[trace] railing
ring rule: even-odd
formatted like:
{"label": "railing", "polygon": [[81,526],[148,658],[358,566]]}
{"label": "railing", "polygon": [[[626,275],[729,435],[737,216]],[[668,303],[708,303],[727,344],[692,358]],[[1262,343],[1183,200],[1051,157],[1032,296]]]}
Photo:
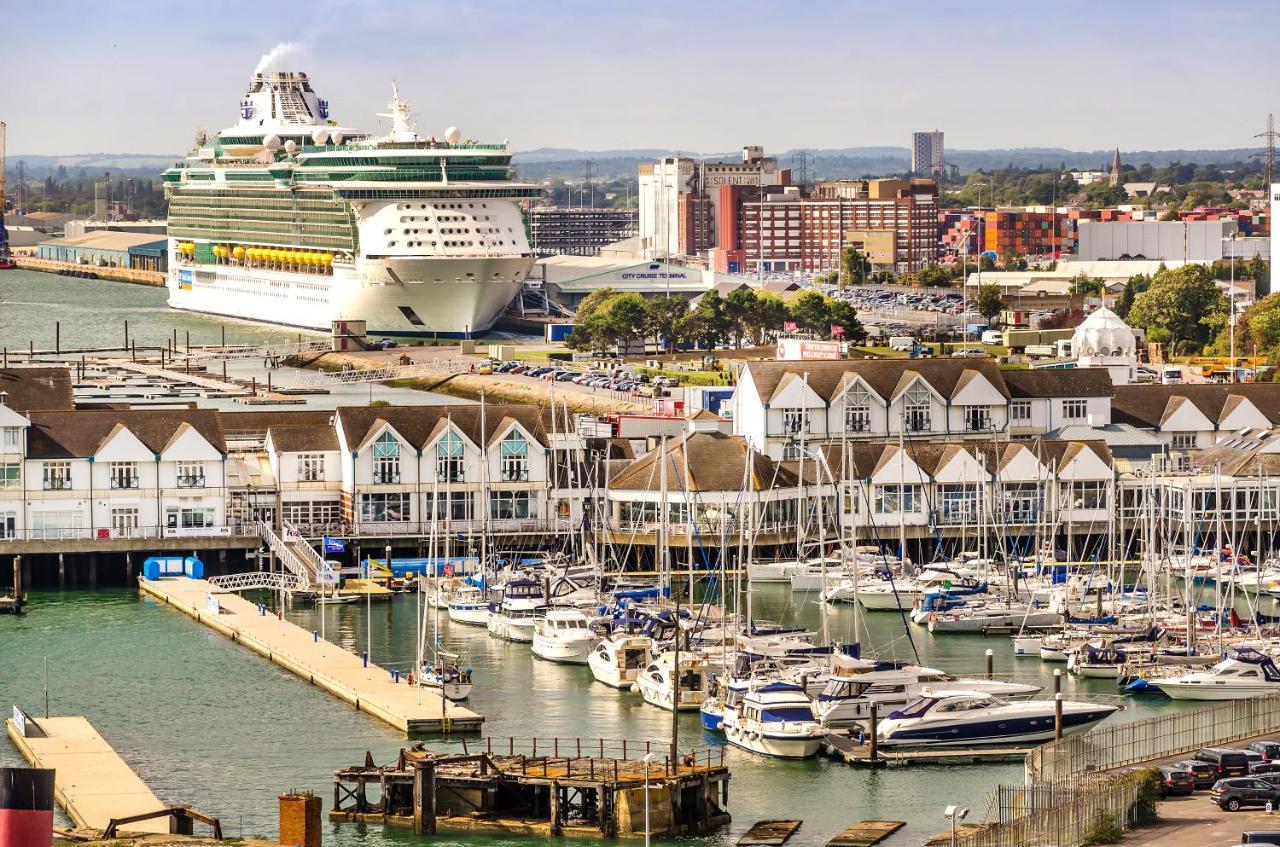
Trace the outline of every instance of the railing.
{"label": "railing", "polygon": [[294,546],[287,543],[277,535],[266,522],[257,524],[260,536],[267,544],[271,552],[281,560],[283,566],[292,572],[303,584],[304,588],[308,589],[319,580],[319,573],[312,568],[309,560],[305,559],[295,551]]}
{"label": "railing", "polygon": [[1084,734],[1074,735],[1038,747],[1027,755],[1025,769],[1029,780],[1063,780],[1092,772],[1114,769],[1280,730],[1280,695],[1267,695],[1129,723],[1106,724]]}
{"label": "railing", "polygon": [[291,591],[306,591],[307,587],[295,574],[276,572],[248,572],[242,573],[211,577],[208,581],[222,590],[234,592],[263,589]]}
{"label": "railing", "polygon": [[441,534],[446,528],[453,534],[478,533],[485,530],[508,534],[542,532],[562,533],[574,530],[578,524],[572,520],[560,518],[494,518],[483,520],[477,518],[470,520],[452,520],[388,522],[363,521],[349,527],[352,537],[368,537],[372,538],[409,536],[425,538],[430,535],[433,523]]}
{"label": "railing", "polygon": [[52,477],[43,480],[43,489],[51,491],[71,490],[72,486],[72,480],[68,477]]}
{"label": "railing", "polygon": [[323,585],[337,585],[339,581],[337,573],[332,567],[304,538],[297,528],[285,522],[284,528],[288,546],[299,555],[314,572],[319,583]]}
{"label": "railing", "polygon": [[372,484],[395,484],[399,483],[401,479],[401,475],[399,471],[374,471],[372,475]]}
{"label": "railing", "polygon": [[1100,824],[1111,823],[1125,829],[1147,821],[1139,802],[1140,785],[1135,780],[1097,777],[1060,783],[1040,783],[1024,786],[998,786],[994,799],[998,809],[998,819],[987,827],[955,838],[955,847],[1076,847],[1092,840]]}
{"label": "railing", "polygon": [[198,475],[180,475],[176,477],[176,483],[178,488],[206,488],[206,477],[202,474]]}
{"label": "railing", "polygon": [[0,533],[0,544],[5,542],[22,541],[93,540],[104,541],[127,539],[230,537],[238,533],[230,526],[180,527],[158,526],[135,526],[131,527],[59,527],[15,529]]}
{"label": "railing", "polygon": [[110,489],[138,489],[140,480],[138,476],[116,476],[114,475],[110,477]]}

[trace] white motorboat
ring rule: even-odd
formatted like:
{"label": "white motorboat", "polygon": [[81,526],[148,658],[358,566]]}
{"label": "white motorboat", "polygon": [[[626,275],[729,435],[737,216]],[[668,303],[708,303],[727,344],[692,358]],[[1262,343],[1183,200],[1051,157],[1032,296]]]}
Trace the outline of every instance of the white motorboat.
{"label": "white motorboat", "polygon": [[680,654],[678,683],[679,687],[678,699],[676,693],[675,653],[665,652],[657,657],[639,674],[633,687],[650,704],[669,710],[689,711],[698,710],[708,693],[709,684],[705,661],[696,656],[684,653]]}
{"label": "white motorboat", "polygon": [[630,634],[616,634],[600,640],[588,654],[587,663],[595,679],[607,685],[617,688],[629,687],[635,683],[638,676],[652,662],[654,641],[649,636]]}
{"label": "white motorboat", "polygon": [[1019,635],[1013,638],[1013,649],[1015,658],[1034,657],[1040,656],[1043,646],[1043,639],[1038,636]]}
{"label": "white motorboat", "polygon": [[824,585],[829,586],[843,578],[846,572],[843,561],[837,557],[826,557],[809,560],[791,574],[789,579],[792,591],[824,591]]}
{"label": "white motorboat", "polygon": [[589,654],[597,638],[590,628],[590,620],[584,612],[575,608],[554,608],[535,623],[532,641],[531,652],[540,658],[557,662],[577,664],[587,664]]}
{"label": "white motorboat", "polygon": [[535,579],[515,578],[502,585],[500,601],[490,603],[488,621],[489,634],[500,639],[525,643],[532,642],[536,624],[546,613],[546,602],[542,584]]}
{"label": "white motorboat", "polygon": [[728,742],[745,750],[773,757],[798,759],[809,758],[817,753],[826,733],[813,715],[808,696],[800,686],[785,682],[772,682],[746,692],[737,708],[724,710],[721,727]]}
{"label": "white motorboat", "polygon": [[1061,612],[1052,607],[1046,607],[1031,603],[1027,604],[987,601],[960,605],[943,611],[931,612],[926,619],[929,631],[936,634],[959,633],[981,633],[990,628],[1011,628],[1015,627],[1035,629],[1061,625],[1063,618]]}
{"label": "white motorboat", "polygon": [[1154,685],[1172,699],[1215,701],[1244,699],[1280,692],[1280,672],[1271,657],[1250,648],[1229,649],[1223,659],[1208,669],[1151,681]]}
{"label": "white motorboat", "polygon": [[752,561],[747,566],[747,577],[751,583],[774,582],[789,582],[792,575],[801,571],[804,566],[803,562],[795,560],[785,560],[768,562]]}
{"label": "white motorboat", "polygon": [[458,667],[456,655],[441,653],[433,665],[424,665],[415,681],[421,687],[439,690],[445,698],[454,701],[466,699],[473,689],[472,670]]}
{"label": "white motorboat", "polygon": [[472,586],[467,586],[456,589],[450,596],[447,603],[447,612],[450,621],[461,624],[473,626],[487,626],[489,618],[489,605],[482,589]]}
{"label": "white motorboat", "polygon": [[915,666],[869,670],[857,663],[841,661],[839,656],[824,689],[813,699],[814,716],[827,726],[847,726],[870,718],[871,706],[875,704],[882,718],[891,709],[905,705],[926,689],[937,692],[956,690],[974,691],[1009,698],[1031,697],[1043,690],[1039,685],[983,679],[957,679],[935,669]]}
{"label": "white motorboat", "polygon": [[[1034,744],[1052,740],[1055,734],[1055,702],[1051,700],[1006,701],[980,691],[933,692],[926,689],[914,700],[879,724],[878,739],[882,746],[921,747],[937,746],[950,747],[997,744]],[[1062,729],[1064,736],[1086,731],[1119,710],[1117,706],[1074,701],[1062,701]]]}
{"label": "white motorboat", "polygon": [[986,592],[986,585],[971,577],[943,568],[928,568],[913,578],[895,576],[891,578],[875,577],[861,581],[853,594],[857,601],[868,611],[899,611],[911,609],[922,596],[931,591],[941,591],[953,596],[967,596]]}

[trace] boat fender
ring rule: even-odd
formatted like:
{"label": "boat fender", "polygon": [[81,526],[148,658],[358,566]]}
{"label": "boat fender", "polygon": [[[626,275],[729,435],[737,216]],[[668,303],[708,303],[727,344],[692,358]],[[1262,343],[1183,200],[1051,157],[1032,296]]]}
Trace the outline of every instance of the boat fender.
{"label": "boat fender", "polygon": [[936,623],[938,619],[937,612],[930,612],[928,619],[929,623]]}

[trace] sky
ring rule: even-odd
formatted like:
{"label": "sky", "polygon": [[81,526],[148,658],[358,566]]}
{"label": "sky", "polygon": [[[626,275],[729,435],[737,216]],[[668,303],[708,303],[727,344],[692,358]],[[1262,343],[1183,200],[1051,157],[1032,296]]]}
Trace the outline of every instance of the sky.
{"label": "sky", "polygon": [[235,124],[239,99],[259,58],[279,43],[295,44],[290,69],[305,70],[339,122],[365,128],[382,127],[393,78],[415,111],[419,130],[437,134],[455,124],[471,139],[509,142],[516,151],[556,146],[589,150],[652,148],[721,152],[761,143],[769,150],[908,145],[912,130],[943,129],[948,148],[1188,149],[1248,147],[1280,102],[1280,18],[1270,0],[1254,3],[1117,0],[1043,4],[1021,0],[877,2],[816,0],[781,2],[485,0],[243,2],[172,0],[0,0],[6,79],[0,90],[0,119],[7,122],[10,155],[102,152],[185,153],[199,125],[214,131]]}

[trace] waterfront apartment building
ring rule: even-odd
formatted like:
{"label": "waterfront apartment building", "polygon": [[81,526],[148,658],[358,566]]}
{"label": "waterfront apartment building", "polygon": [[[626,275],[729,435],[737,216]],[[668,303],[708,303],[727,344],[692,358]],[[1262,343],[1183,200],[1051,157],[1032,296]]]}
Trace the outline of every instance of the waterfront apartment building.
{"label": "waterfront apartment building", "polygon": [[535,254],[540,258],[554,255],[597,256],[606,245],[636,236],[638,229],[638,213],[637,209],[537,206],[527,212],[528,240]]}
{"label": "waterfront apartment building", "polygon": [[745,146],[740,161],[719,162],[699,161],[690,157],[672,156],[639,167],[638,222],[641,256],[646,259],[663,258],[676,255],[697,255],[717,246],[718,221],[722,212],[720,205],[722,186],[782,186],[790,183],[790,169],[779,168],[777,158],[764,156],[763,147]]}
{"label": "waterfront apartment building", "polygon": [[935,177],[945,175],[944,133],[937,130],[929,132],[914,132],[912,136],[911,161],[911,172],[918,175]]}
{"label": "waterfront apartment building", "polygon": [[[722,214],[736,214],[736,221],[723,220],[722,229],[732,228],[736,233],[737,262],[744,272],[827,272],[839,269],[843,249],[851,245],[866,252],[875,267],[905,274],[932,265],[938,258],[938,186],[934,180],[883,179],[879,180],[847,180],[819,184],[807,198],[794,186],[752,200],[746,192],[739,193],[737,205],[721,202]],[[724,262],[735,260],[727,254]],[[722,263],[717,253],[716,264]]]}

